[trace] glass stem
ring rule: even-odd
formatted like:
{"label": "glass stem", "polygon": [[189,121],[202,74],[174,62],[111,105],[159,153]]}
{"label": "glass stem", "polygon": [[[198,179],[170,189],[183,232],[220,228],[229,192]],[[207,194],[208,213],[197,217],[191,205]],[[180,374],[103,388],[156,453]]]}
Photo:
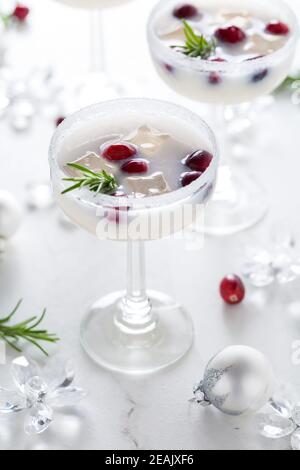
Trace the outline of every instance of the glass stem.
{"label": "glass stem", "polygon": [[222,105],[213,107],[213,121],[212,119],[214,129],[218,138],[221,155],[221,165],[224,166],[228,164],[228,158],[230,151],[230,144],[227,133],[227,125],[225,117],[226,108]]}
{"label": "glass stem", "polygon": [[127,244],[128,269],[127,274],[127,292],[125,297],[123,300],[123,322],[130,324],[133,326],[141,326],[145,325],[151,321],[151,304],[146,292],[145,281],[145,249],[144,242],[129,240]]}
{"label": "glass stem", "polygon": [[231,143],[228,135],[225,114],[226,110],[225,106],[222,105],[213,107],[213,115],[212,117],[213,127],[216,133],[218,139],[221,157],[216,188],[214,196],[215,201],[221,200],[221,201],[234,199],[236,197],[235,188],[232,176],[231,161]]}
{"label": "glass stem", "polygon": [[93,73],[101,73],[106,74],[107,72],[106,49],[105,46],[105,42],[104,25],[102,20],[103,14],[101,10],[95,8],[90,14],[90,72]]}

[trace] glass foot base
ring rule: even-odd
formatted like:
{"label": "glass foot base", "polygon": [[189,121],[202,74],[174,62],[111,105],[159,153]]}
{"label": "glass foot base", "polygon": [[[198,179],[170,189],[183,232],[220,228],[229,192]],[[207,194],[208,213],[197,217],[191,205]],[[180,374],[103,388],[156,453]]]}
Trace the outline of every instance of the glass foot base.
{"label": "glass foot base", "polygon": [[125,373],[140,374],[153,372],[166,367],[176,362],[188,352],[193,342],[193,326],[190,317],[180,305],[164,294],[150,291],[148,294],[152,305],[152,315],[153,321],[147,324],[145,328],[132,328],[119,321],[121,317],[124,292],[111,294],[101,299],[93,306],[84,319],[81,326],[81,342],[86,353],[98,364],[108,369]]}
{"label": "glass foot base", "polygon": [[205,213],[205,217],[204,234],[220,236],[234,234],[250,228],[260,222],[266,216],[268,209],[268,203],[266,193],[255,180],[242,173],[232,173],[228,167],[221,167],[219,173],[218,181],[215,193],[211,202],[207,206]]}

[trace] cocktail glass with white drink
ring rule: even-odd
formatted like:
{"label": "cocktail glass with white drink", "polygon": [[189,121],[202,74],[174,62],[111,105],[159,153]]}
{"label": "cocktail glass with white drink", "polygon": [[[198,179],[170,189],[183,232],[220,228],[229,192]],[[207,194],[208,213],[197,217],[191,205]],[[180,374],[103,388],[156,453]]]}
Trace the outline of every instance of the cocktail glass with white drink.
{"label": "cocktail glass with white drink", "polygon": [[224,106],[250,102],[275,90],[287,76],[292,64],[299,35],[299,28],[297,19],[292,10],[281,0],[205,0],[195,0],[184,2],[177,0],[161,0],[154,9],[149,19],[148,32],[149,46],[156,69],[163,80],[178,93],[192,100],[210,104],[213,108],[215,122],[221,144],[223,162],[215,195],[206,212],[206,233],[218,235],[231,234],[250,227],[262,219],[268,208],[265,192],[256,181],[245,172],[232,167],[230,156],[231,151],[224,119]]}
{"label": "cocktail glass with white drink", "polygon": [[[193,223],[197,216],[197,211],[209,198],[215,185],[218,162],[218,151],[214,135],[202,119],[181,107],[165,102],[143,99],[125,99],[95,105],[85,109],[68,118],[58,129],[51,143],[50,154],[51,174],[55,196],[64,213],[74,222],[100,239],[125,240],[128,246],[127,292],[114,292],[96,302],[82,321],[81,338],[84,349],[97,363],[109,369],[130,373],[141,373],[154,371],[165,367],[179,360],[190,349],[193,339],[193,328],[190,316],[180,304],[163,293],[146,291],[145,279],[144,241],[169,237]],[[197,171],[193,170],[195,162],[203,168]]]}

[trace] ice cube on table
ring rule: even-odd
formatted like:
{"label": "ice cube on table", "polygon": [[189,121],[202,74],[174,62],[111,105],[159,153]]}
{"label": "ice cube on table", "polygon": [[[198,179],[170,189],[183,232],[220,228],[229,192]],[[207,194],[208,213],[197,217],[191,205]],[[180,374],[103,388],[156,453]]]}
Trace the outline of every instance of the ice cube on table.
{"label": "ice cube on table", "polygon": [[[102,157],[93,152],[89,152],[82,157],[69,163],[75,163],[85,167],[95,172],[99,172],[104,170],[108,172],[108,173],[112,173],[116,170],[116,166]],[[81,172],[73,168],[66,166],[65,171],[72,177],[76,177],[81,176]]]}
{"label": "ice cube on table", "polygon": [[160,146],[164,143],[170,138],[170,134],[161,133],[160,131],[150,127],[146,125],[140,127],[127,136],[124,140],[133,144],[141,148],[145,154],[151,155],[157,151]]}
{"label": "ice cube on table", "polygon": [[154,196],[170,192],[170,188],[162,172],[158,172],[146,177],[127,177],[126,182],[131,191],[138,197],[149,196]]}

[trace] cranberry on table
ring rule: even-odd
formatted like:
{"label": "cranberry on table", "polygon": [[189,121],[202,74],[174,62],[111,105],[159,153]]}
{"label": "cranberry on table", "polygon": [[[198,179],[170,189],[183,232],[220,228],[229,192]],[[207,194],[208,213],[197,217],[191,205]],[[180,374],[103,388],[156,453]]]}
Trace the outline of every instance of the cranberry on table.
{"label": "cranberry on table", "polygon": [[125,173],[131,174],[135,174],[146,173],[149,169],[149,165],[147,161],[143,159],[134,159],[136,160],[131,160],[127,162],[122,165],[121,170]]}
{"label": "cranberry on table", "polygon": [[12,17],[21,22],[24,22],[27,18],[30,12],[30,10],[27,6],[19,4],[18,4],[12,14]]}
{"label": "cranberry on table", "polygon": [[183,187],[185,187],[189,185],[195,181],[202,176],[202,172],[194,171],[192,172],[188,172],[182,175],[181,178],[181,183]]}
{"label": "cranberry on table", "polygon": [[290,31],[289,27],[285,23],[276,21],[275,21],[271,23],[269,23],[266,27],[266,31],[271,34],[276,35],[288,35]]}
{"label": "cranberry on table", "polygon": [[236,275],[232,274],[225,277],[222,281],[220,287],[220,292],[221,296],[225,302],[231,305],[235,305],[240,303],[245,299],[246,290],[243,282],[241,278]]}
{"label": "cranberry on table", "polygon": [[117,225],[126,220],[126,215],[129,211],[130,208],[128,206],[124,206],[122,207],[116,207],[108,209],[107,218],[108,221],[113,223],[117,224]]}
{"label": "cranberry on table", "polygon": [[197,171],[202,173],[205,172],[210,165],[213,159],[213,155],[210,153],[206,151],[200,150],[198,150],[188,156],[184,163],[189,168],[194,171]]}
{"label": "cranberry on table", "polygon": [[194,5],[190,4],[185,4],[178,7],[177,7],[173,10],[173,14],[176,18],[181,19],[189,19],[199,16],[199,12],[197,8]]}
{"label": "cranberry on table", "polygon": [[231,27],[223,28],[219,28],[215,33],[216,38],[220,41],[226,43],[233,44],[237,44],[244,41],[246,39],[246,35],[244,31],[240,28],[235,26],[229,26]]}
{"label": "cranberry on table", "polygon": [[102,151],[102,156],[108,160],[113,161],[117,161],[127,159],[132,157],[136,155],[137,151],[136,147],[130,144],[124,143],[115,143],[117,144],[112,144],[105,147]]}

